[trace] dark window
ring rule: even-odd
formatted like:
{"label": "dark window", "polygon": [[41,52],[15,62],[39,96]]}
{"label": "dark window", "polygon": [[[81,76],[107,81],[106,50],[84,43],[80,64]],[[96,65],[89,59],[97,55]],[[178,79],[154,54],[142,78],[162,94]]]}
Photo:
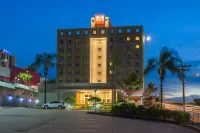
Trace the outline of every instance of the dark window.
{"label": "dark window", "polygon": [[87,78],[86,80],[85,78],[85,82],[88,82]]}
{"label": "dark window", "polygon": [[68,66],[71,67],[72,66],[71,63],[68,63]]}
{"label": "dark window", "polygon": [[72,55],[70,53],[68,56],[68,59],[72,59]]}
{"label": "dark window", "polygon": [[71,75],[71,71],[68,71],[67,74],[70,75]]}
{"label": "dark window", "polygon": [[98,64],[98,67],[101,67],[101,64]]}
{"label": "dark window", "polygon": [[72,52],[72,48],[71,47],[67,47],[67,51],[70,52]]}
{"label": "dark window", "polygon": [[72,43],[72,40],[70,39],[68,39],[68,43]]}
{"label": "dark window", "polygon": [[131,62],[129,61],[126,63],[129,65],[131,65]]}
{"label": "dark window", "polygon": [[81,42],[80,39],[76,39],[76,43],[80,43]]}
{"label": "dark window", "polygon": [[94,20],[91,21],[94,22]]}
{"label": "dark window", "polygon": [[60,43],[63,44],[64,44],[64,40],[60,40]]}
{"label": "dark window", "polygon": [[128,57],[131,57],[131,55],[132,54],[128,53]]}
{"label": "dark window", "polygon": [[113,38],[110,38],[110,42],[113,42]]}
{"label": "dark window", "polygon": [[110,34],[113,34],[114,32],[113,28],[112,30],[111,28],[109,31]]}
{"label": "dark window", "polygon": [[63,80],[60,80],[60,84],[62,81]]}
{"label": "dark window", "polygon": [[63,36],[64,34],[64,32],[60,32],[60,36]]}
{"label": "dark window", "polygon": [[128,44],[127,47],[129,50],[131,48],[131,44]]}
{"label": "dark window", "polygon": [[68,36],[71,36],[72,34],[73,33],[69,31],[68,34]]}
{"label": "dark window", "polygon": [[80,49],[81,48],[76,48],[76,51],[79,51]]}
{"label": "dark window", "polygon": [[79,63],[74,64],[78,67],[79,65]]}
{"label": "dark window", "polygon": [[101,56],[98,56],[98,59],[101,59]]}
{"label": "dark window", "polygon": [[76,58],[79,59],[80,59],[80,55],[76,55]]}
{"label": "dark window", "polygon": [[79,79],[76,79],[76,82],[79,82]]}
{"label": "dark window", "polygon": [[118,29],[118,33],[122,33],[122,29]]}
{"label": "dark window", "polygon": [[139,73],[139,70],[136,70],[136,73]]}
{"label": "dark window", "polygon": [[138,61],[135,62],[138,66],[139,62]]}
{"label": "dark window", "polygon": [[127,31],[126,29],[127,33],[131,33],[131,29],[127,29]]}
{"label": "dark window", "polygon": [[76,35],[80,35],[80,31],[76,31]]}
{"label": "dark window", "polygon": [[98,48],[99,53],[101,50],[101,48]]}
{"label": "dark window", "polygon": [[121,37],[117,37],[118,42],[119,41],[122,41],[124,39]]}
{"label": "dark window", "polygon": [[138,55],[140,54],[135,54],[136,57],[140,56]]}
{"label": "dark window", "polygon": [[89,33],[86,29],[84,32],[85,35],[88,35]]}
{"label": "dark window", "polygon": [[136,32],[140,32],[140,29],[138,28],[136,28]]}
{"label": "dark window", "polygon": [[98,80],[99,84],[101,81],[102,80]]}
{"label": "dark window", "polygon": [[67,81],[68,82],[70,82],[69,78]]}
{"label": "dark window", "polygon": [[99,72],[98,71],[98,75],[101,75],[103,73]]}
{"label": "dark window", "polygon": [[76,75],[80,74],[78,73],[80,72],[75,72]]}

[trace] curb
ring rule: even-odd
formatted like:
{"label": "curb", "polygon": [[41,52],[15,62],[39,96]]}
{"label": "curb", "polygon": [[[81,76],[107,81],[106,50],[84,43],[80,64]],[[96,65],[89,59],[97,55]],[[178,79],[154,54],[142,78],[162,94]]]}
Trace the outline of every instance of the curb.
{"label": "curb", "polygon": [[183,123],[175,121],[165,120],[156,119],[152,118],[142,117],[130,117],[126,116],[114,115],[106,113],[91,112],[87,112],[88,114],[99,115],[107,116],[116,117],[124,118],[133,119],[137,119],[150,121],[161,122],[165,123],[176,124],[186,128],[191,129],[196,131],[200,131],[200,129],[192,125],[192,123]]}

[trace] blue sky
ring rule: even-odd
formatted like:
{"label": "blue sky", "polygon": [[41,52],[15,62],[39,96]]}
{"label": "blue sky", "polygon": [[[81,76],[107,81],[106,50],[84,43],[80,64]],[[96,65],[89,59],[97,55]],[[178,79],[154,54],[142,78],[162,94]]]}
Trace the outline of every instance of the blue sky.
{"label": "blue sky", "polygon": [[[136,25],[143,25],[146,35],[150,35],[152,37],[152,41],[145,44],[146,45],[145,50],[146,59],[153,56],[158,56],[161,47],[165,45],[178,51],[185,62],[189,62],[197,65],[192,68],[192,72],[190,72],[190,77],[193,78],[194,74],[199,72],[200,58],[200,16],[199,18],[200,10],[199,6],[200,4],[200,0],[192,0],[192,2],[187,0],[170,0],[166,1],[154,0],[123,0],[125,1],[117,0],[103,0],[99,1],[87,0],[86,1],[80,0],[75,0],[71,1],[67,0],[17,0],[0,0],[0,49],[7,49],[11,51],[13,55],[17,55],[17,66],[23,67],[28,65],[33,62],[36,54],[46,52],[51,53],[56,52],[56,30],[59,28],[75,28],[90,27],[90,18],[97,13],[102,13],[110,17],[113,26]],[[195,93],[200,95],[200,91],[197,88],[200,88],[196,78],[191,85],[189,90],[195,90],[191,95]],[[168,87],[172,87],[178,88],[179,82],[176,84],[174,79],[172,83],[168,82]],[[147,82],[156,81],[154,74],[149,75],[147,78]],[[196,85],[196,90],[192,86]],[[52,73],[49,77],[53,77]],[[172,79],[170,75],[168,79]]]}

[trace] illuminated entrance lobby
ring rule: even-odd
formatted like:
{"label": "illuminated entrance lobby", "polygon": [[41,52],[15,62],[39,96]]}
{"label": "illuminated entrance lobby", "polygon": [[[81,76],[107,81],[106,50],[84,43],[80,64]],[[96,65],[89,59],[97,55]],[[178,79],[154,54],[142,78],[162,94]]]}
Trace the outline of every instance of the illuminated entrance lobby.
{"label": "illuminated entrance lobby", "polygon": [[[135,72],[142,77],[140,79],[144,79],[143,73],[144,63],[144,32],[142,26],[121,26],[113,27],[111,23],[110,18],[101,14],[98,14],[91,18],[91,28],[57,29],[57,56],[56,79],[56,83],[47,85],[48,94],[47,95],[47,101],[58,100],[62,100],[66,98],[71,96],[76,97],[76,104],[89,104],[87,100],[91,97],[95,96],[94,90],[97,90],[96,96],[100,98],[103,103],[110,103],[115,102],[120,99],[126,98],[125,91],[121,91],[126,88],[123,79],[127,77],[129,72]],[[137,93],[137,99],[135,94],[128,97],[130,97],[139,103],[143,103],[139,99],[143,97],[143,92],[141,91],[141,93]],[[44,85],[40,84],[39,96],[42,102],[44,91]],[[121,63],[117,68],[115,65],[115,61],[113,61],[113,57],[121,58]],[[141,84],[141,90],[145,87]]]}

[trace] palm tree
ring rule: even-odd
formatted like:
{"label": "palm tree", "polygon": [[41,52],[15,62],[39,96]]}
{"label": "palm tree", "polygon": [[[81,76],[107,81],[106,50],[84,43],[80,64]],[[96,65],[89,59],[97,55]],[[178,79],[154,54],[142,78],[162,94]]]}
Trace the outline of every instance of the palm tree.
{"label": "palm tree", "polygon": [[137,91],[140,87],[143,81],[142,80],[138,75],[136,72],[130,72],[128,75],[128,77],[123,79],[124,82],[127,87],[128,91],[130,92],[134,90],[136,90]]}
{"label": "palm tree", "polygon": [[163,82],[166,75],[166,70],[170,71],[173,75],[178,74],[179,72],[179,67],[180,59],[178,55],[177,51],[176,51],[172,49],[166,48],[168,47],[163,47],[160,52],[159,58],[150,58],[147,63],[147,67],[145,69],[145,75],[149,73],[151,71],[157,69],[158,71],[160,82],[160,92],[161,104],[161,108],[162,110],[163,96]]}
{"label": "palm tree", "polygon": [[47,92],[46,88],[46,84],[47,84],[46,80],[48,73],[48,68],[53,67],[51,68],[55,67],[56,63],[54,63],[54,58],[55,60],[56,56],[55,54],[50,54],[44,53],[42,54],[38,54],[37,53],[35,62],[30,65],[29,69],[34,69],[32,68],[38,69],[43,66],[44,68],[43,70],[45,79],[44,90],[45,88],[44,93],[44,103],[46,103],[46,92]]}
{"label": "palm tree", "polygon": [[150,105],[151,98],[151,94],[157,91],[159,89],[156,88],[154,83],[152,82],[150,82],[147,87],[147,90],[145,90],[146,102],[148,102],[147,105]]}
{"label": "palm tree", "polygon": [[115,55],[113,52],[110,57],[111,59],[110,65],[111,67],[112,81],[113,82],[112,85],[113,86],[112,89],[112,108],[114,103],[114,97],[113,99],[114,95],[114,87],[117,83],[120,87],[122,87],[118,81],[117,79],[116,81],[117,67],[118,69],[121,65],[121,58],[119,56],[115,56]]}

